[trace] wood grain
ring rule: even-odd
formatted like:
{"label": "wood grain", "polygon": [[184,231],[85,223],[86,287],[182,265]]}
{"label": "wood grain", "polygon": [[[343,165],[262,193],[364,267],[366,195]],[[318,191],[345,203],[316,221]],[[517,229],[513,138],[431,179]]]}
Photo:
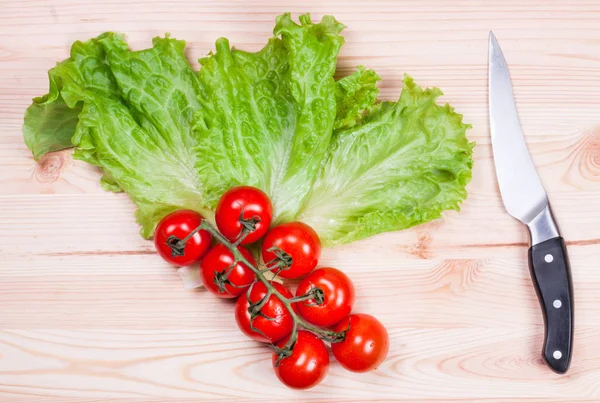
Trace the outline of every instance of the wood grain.
{"label": "wood grain", "polygon": [[[600,402],[600,231],[600,24],[599,1],[324,1],[148,1],[1,1],[0,23],[0,402],[256,402],[475,402],[490,403]],[[110,29],[125,32],[134,49],[147,47],[152,37],[166,32],[188,41],[187,55],[192,62],[212,49],[215,38],[226,35],[236,47],[257,51],[269,37],[276,14],[310,12],[316,18],[331,13],[348,26],[337,74],[349,74],[358,63],[376,69],[382,77],[381,95],[385,100],[397,98],[405,71],[421,85],[442,87],[445,101],[450,102],[474,125],[468,136],[476,142],[474,177],[461,212],[449,212],[444,219],[405,231],[380,235],[354,244],[326,250],[321,264],[341,267],[356,282],[358,298],[356,310],[377,315],[391,332],[390,357],[377,372],[361,375],[348,373],[334,363],[324,384],[310,391],[298,392],[284,388],[271,373],[268,349],[245,339],[234,325],[229,302],[218,301],[201,290],[183,290],[178,274],[155,255],[151,243],[140,238],[132,214],[134,207],[126,195],[108,194],[98,187],[99,171],[72,159],[69,150],[49,155],[36,164],[23,143],[20,131],[23,113],[31,98],[47,91],[46,71],[68,55],[69,44]],[[527,235],[524,229],[504,212],[494,176],[487,117],[487,34],[490,29],[498,36],[511,68],[521,122],[532,154],[568,242],[575,286],[576,319],[575,352],[571,371],[565,377],[553,374],[541,363],[542,319],[526,266]]]}

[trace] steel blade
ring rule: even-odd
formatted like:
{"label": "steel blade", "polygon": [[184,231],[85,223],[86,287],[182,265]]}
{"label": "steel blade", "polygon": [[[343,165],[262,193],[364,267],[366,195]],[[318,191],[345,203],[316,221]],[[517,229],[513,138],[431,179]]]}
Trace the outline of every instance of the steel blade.
{"label": "steel blade", "polygon": [[495,166],[503,203],[509,214],[528,225],[543,210],[548,206],[548,198],[530,157],[521,129],[514,100],[510,76],[505,59],[494,34],[490,31],[489,42],[489,111],[491,135]]}

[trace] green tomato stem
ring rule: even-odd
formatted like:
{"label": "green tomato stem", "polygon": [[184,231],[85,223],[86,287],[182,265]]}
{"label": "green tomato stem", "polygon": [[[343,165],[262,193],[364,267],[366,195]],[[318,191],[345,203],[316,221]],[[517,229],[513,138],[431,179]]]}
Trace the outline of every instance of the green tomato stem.
{"label": "green tomato stem", "polygon": [[295,301],[294,298],[290,299],[282,295],[269,281],[264,275],[263,271],[259,269],[244,257],[237,247],[237,243],[232,243],[210,224],[207,220],[203,220],[199,227],[194,230],[194,233],[200,230],[205,230],[221,243],[227,247],[229,251],[233,254],[235,261],[243,263],[254,272],[258,280],[264,284],[268,293],[277,297],[286,308],[292,317],[294,322],[293,329],[286,346],[292,349],[297,339],[298,327],[301,327],[316,334],[323,339],[330,342],[338,342],[344,339],[345,332],[334,332],[314,325],[306,321],[295,312],[292,306]]}
{"label": "green tomato stem", "polygon": [[295,303],[304,301],[314,298],[313,295],[308,294],[306,295],[294,297],[290,299],[290,302]]}

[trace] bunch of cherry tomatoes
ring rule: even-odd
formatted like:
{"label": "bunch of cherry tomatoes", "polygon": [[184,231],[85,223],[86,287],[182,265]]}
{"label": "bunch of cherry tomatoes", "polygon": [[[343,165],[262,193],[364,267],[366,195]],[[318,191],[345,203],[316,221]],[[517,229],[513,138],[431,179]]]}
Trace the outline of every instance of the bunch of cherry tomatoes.
{"label": "bunch of cherry tomatoes", "polygon": [[[215,211],[216,231],[199,213],[189,210],[179,210],[168,215],[159,223],[154,236],[155,248],[167,262],[181,266],[188,266],[200,261],[200,273],[204,286],[218,298],[236,298],[235,317],[240,330],[251,339],[270,344],[273,348],[273,367],[278,378],[287,386],[299,389],[310,388],[323,380],[328,370],[329,354],[324,340],[330,343],[332,353],[342,366],[351,371],[364,372],[375,369],[387,356],[390,341],[385,327],[371,315],[351,313],[355,298],[353,282],[342,272],[332,267],[316,268],[321,252],[321,242],[316,232],[309,226],[300,222],[290,222],[271,227],[273,212],[272,204],[265,193],[253,187],[241,186],[228,190],[220,200]],[[276,276],[285,279],[302,278],[294,295],[285,285],[272,280]],[[261,241],[260,250],[261,266],[246,246]]]}

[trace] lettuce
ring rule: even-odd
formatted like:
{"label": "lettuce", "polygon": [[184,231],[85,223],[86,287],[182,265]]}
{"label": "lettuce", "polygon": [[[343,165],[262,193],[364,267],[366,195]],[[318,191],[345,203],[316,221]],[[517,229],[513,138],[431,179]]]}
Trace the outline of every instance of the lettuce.
{"label": "lettuce", "polygon": [[375,71],[366,69],[362,66],[358,66],[357,71],[353,74],[343,78],[336,82],[336,101],[337,107],[334,125],[334,130],[347,129],[361,124],[369,108],[373,106],[376,102],[378,93],[377,82],[381,80]]}
{"label": "lettuce", "polygon": [[315,24],[307,14],[300,17],[300,24],[294,23],[288,13],[277,18],[273,36],[262,50],[252,53],[231,48],[226,38],[217,39],[215,52],[202,59],[200,72],[192,69],[184,54],[185,42],[167,37],[153,39],[153,48],[132,52],[121,34],[107,32],[89,41],[73,43],[70,57],[49,71],[50,90],[46,96],[35,98],[25,114],[23,129],[25,142],[37,160],[48,152],[75,147],[74,157],[99,167],[103,173],[101,184],[106,190],[126,192],[138,206],[136,214],[143,237],[151,237],[159,220],[174,209],[192,208],[210,217],[221,194],[230,187],[243,184],[262,188],[273,200],[277,223],[300,219],[316,227],[325,245],[348,242],[386,231],[404,228],[439,217],[443,210],[455,209],[466,196],[465,187],[470,178],[472,146],[464,134],[468,127],[450,107],[435,104],[440,90],[422,90],[408,78],[398,103],[377,103],[379,75],[359,65],[354,73],[337,81],[333,79],[344,26],[328,15]]}
{"label": "lettuce", "polygon": [[[197,98],[199,84],[196,73],[191,69],[183,54],[184,42],[166,38],[155,38],[153,48],[137,52],[130,52],[121,35],[107,33],[84,43],[78,42],[73,45],[70,59],[58,64],[50,73],[56,85],[49,93],[60,92],[55,98],[74,110],[80,109],[76,128],[71,138],[72,145],[76,147],[74,157],[100,167],[104,173],[101,182],[104,187],[112,191],[125,190],[139,208],[136,214],[144,236],[151,236],[155,225],[166,213],[178,208],[201,209],[203,205],[202,182],[194,166],[199,156],[194,151],[196,141],[192,131],[194,112],[200,107]],[[41,143],[50,133],[38,132],[33,135],[25,133],[29,143]],[[35,99],[33,108],[37,107]]]}
{"label": "lettuce", "polygon": [[282,37],[271,39],[265,48],[255,54],[230,49],[227,39],[217,40],[216,54],[201,60],[200,80],[203,84],[198,129],[203,159],[198,169],[205,181],[206,193],[210,195],[209,204],[212,208],[224,192],[233,186],[244,184],[260,188],[270,195],[278,221],[289,221],[295,217],[311,187],[329,144],[336,113],[335,82],[333,78],[338,53],[344,39],[339,35],[344,26],[331,17],[326,17],[318,24],[313,24],[308,15],[300,16],[301,25],[295,24],[287,13],[277,19],[274,34]]}
{"label": "lettuce", "polygon": [[471,178],[473,144],[468,142],[465,133],[469,125],[462,123],[462,115],[456,114],[449,105],[441,106],[436,104],[436,99],[443,93],[438,89],[421,90],[409,76],[405,76],[403,90],[397,103],[385,102],[370,107],[363,125],[336,132],[327,156],[311,194],[299,217],[316,230],[327,245],[346,243],[379,233],[406,228],[438,218],[444,210],[458,209],[459,204],[466,196],[465,186]]}
{"label": "lettuce", "polygon": [[34,99],[34,103],[27,109],[23,126],[24,140],[36,160],[47,153],[56,151],[72,147],[71,139],[78,123],[78,116],[81,111],[81,106],[77,104],[74,108],[70,108],[64,101],[60,95],[52,74],[50,77],[51,86],[50,93],[42,97],[38,97]]}

